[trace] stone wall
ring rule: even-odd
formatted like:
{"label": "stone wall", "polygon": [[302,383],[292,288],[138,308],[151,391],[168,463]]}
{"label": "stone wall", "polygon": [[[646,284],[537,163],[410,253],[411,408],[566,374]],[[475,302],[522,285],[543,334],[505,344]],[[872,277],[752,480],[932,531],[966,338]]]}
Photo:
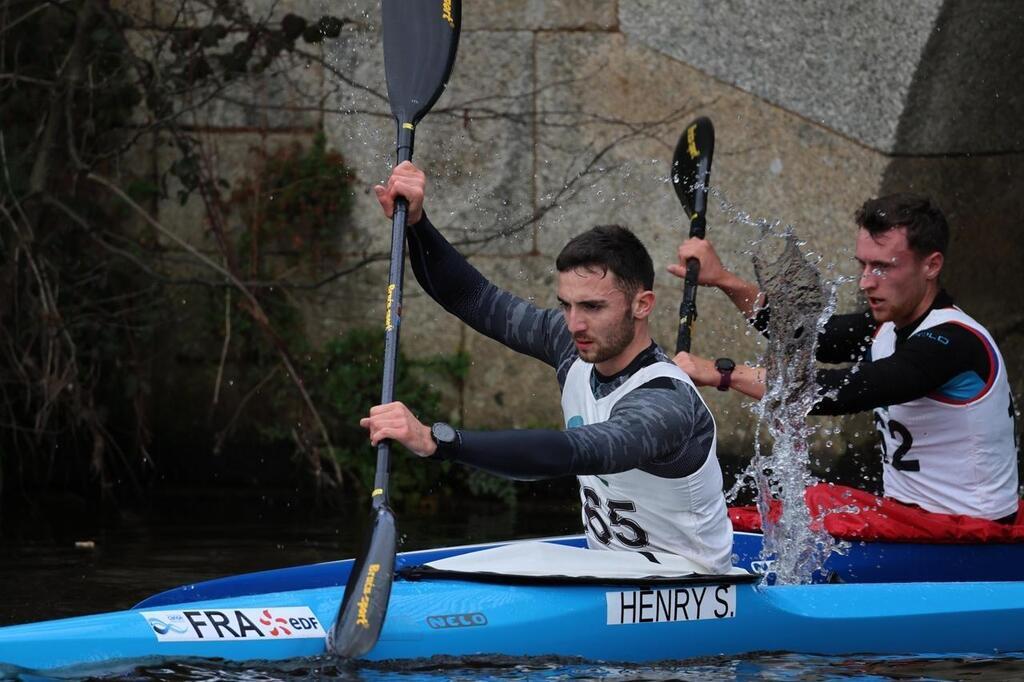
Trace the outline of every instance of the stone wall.
{"label": "stone wall", "polygon": [[[697,115],[710,115],[718,131],[708,232],[728,265],[752,278],[748,247],[757,235],[752,218],[792,224],[832,277],[852,274],[853,212],[865,198],[903,188],[932,193],[949,213],[955,231],[946,282],[959,300],[993,330],[1006,356],[1018,396],[1024,386],[1024,316],[1020,308],[1024,194],[1018,191],[1024,156],[1021,134],[1021,5],[1014,0],[919,0],[909,3],[802,0],[706,2],[690,0],[466,0],[458,60],[449,88],[417,132],[416,162],[430,175],[428,211],[436,223],[492,281],[542,305],[555,305],[553,259],[568,237],[595,224],[617,222],[633,228],[650,248],[658,271],[655,336],[665,347],[673,346],[681,283],[664,271],[688,225],[667,178],[672,149],[685,125]],[[287,105],[264,124],[261,144],[271,135],[289,139],[321,125],[357,171],[357,229],[348,239],[340,268],[387,251],[391,225],[380,215],[370,187],[387,176],[394,153],[394,129],[386,101],[375,3],[363,0],[329,3],[291,0],[266,4],[265,11],[344,15],[355,19],[340,39],[324,46],[327,67],[298,65],[295,79],[269,80],[252,97]],[[425,296],[408,276],[401,347],[414,355],[467,350],[473,358],[469,379],[451,399],[452,417],[471,428],[559,426],[560,410],[553,372],[539,362],[513,354],[456,322]],[[326,338],[354,325],[382,322],[387,266],[378,261],[342,279],[310,316],[312,331]],[[701,291],[694,352],[754,362],[760,347],[721,293]],[[754,421],[746,400],[704,391],[718,419],[722,451],[742,455],[751,453]],[[242,170],[253,133],[242,109],[209,111],[199,125]],[[869,423],[854,419],[826,421],[818,449],[826,460],[866,441]],[[847,283],[840,291],[841,308],[856,305],[855,286]],[[324,109],[315,115],[300,110],[311,103]]]}

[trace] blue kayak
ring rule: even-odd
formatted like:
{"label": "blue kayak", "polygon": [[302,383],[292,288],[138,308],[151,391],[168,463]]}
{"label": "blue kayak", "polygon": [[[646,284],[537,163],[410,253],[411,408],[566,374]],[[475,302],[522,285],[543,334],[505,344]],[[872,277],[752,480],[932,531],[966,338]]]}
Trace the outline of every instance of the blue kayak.
{"label": "blue kayak", "polygon": [[[868,543],[853,545],[845,556],[833,556],[820,584],[763,586],[747,572],[717,576],[672,574],[650,577],[502,575],[487,569],[473,576],[441,567],[527,548],[526,540],[402,553],[380,642],[365,657],[370,660],[412,659],[441,655],[569,656],[598,661],[635,662],[772,651],[818,654],[997,654],[1024,650],[1024,545],[912,545]],[[0,628],[0,671],[77,675],[105,672],[160,659],[215,658],[233,661],[278,660],[325,655],[325,636],[334,622],[352,560],[234,576],[180,587],[152,596],[126,611]],[[760,546],[759,535],[736,534],[737,566],[750,568]],[[574,536],[529,543],[584,552],[582,538]],[[587,552],[588,557],[626,553]]]}

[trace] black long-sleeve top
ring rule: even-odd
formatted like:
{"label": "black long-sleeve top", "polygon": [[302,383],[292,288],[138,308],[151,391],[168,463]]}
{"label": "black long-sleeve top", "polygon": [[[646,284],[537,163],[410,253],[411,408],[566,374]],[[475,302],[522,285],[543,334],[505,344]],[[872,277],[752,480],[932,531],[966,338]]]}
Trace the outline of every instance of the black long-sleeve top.
{"label": "black long-sleeve top", "polygon": [[[851,368],[817,370],[817,380],[823,397],[811,414],[828,415],[848,414],[911,401],[935,392],[955,377],[972,372],[982,379],[990,375],[991,359],[983,342],[974,334],[960,325],[947,323],[932,327],[927,333],[915,334],[919,325],[932,310],[951,307],[953,298],[943,290],[939,292],[928,311],[910,324],[896,330],[897,339],[894,354],[879,360],[870,359],[870,347],[878,325],[869,312],[836,315],[830,318],[819,336],[817,360],[827,363],[857,363]],[[764,333],[771,311],[766,305],[754,318],[754,326]]]}

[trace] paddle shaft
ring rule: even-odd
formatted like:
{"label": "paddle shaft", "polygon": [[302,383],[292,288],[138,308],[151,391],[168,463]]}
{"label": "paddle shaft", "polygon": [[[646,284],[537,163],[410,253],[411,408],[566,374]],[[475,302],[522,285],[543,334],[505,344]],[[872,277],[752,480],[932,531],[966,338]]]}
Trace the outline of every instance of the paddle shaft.
{"label": "paddle shaft", "polygon": [[[357,558],[350,574],[339,610],[339,616],[331,637],[329,647],[337,655],[350,658],[363,655],[375,645],[385,617],[393,579],[397,539],[397,522],[388,502],[388,488],[390,469],[391,441],[386,439],[378,443],[371,514],[371,530],[364,548]],[[404,272],[404,249],[407,200],[397,197],[393,216],[391,256],[386,301],[385,324],[385,347],[381,396],[381,405],[394,401]],[[396,163],[412,159],[413,124],[399,124]]]}
{"label": "paddle shaft", "polygon": [[[679,310],[680,321],[677,337],[676,352],[689,351],[691,347],[691,339],[693,323],[697,316],[696,300],[700,267],[700,261],[694,257],[687,260],[684,282],[683,296]],[[704,206],[702,205],[701,212],[694,215],[691,223],[689,236],[704,239],[706,231],[706,222],[704,214]]]}
{"label": "paddle shaft", "polygon": [[[408,207],[405,199],[399,196],[395,203],[392,228],[392,237],[386,305],[385,330],[385,342],[381,404],[393,403],[398,353],[405,256],[405,233]],[[373,496],[373,508],[387,504],[391,443],[388,438],[378,444]],[[396,165],[412,159],[414,136],[414,126],[410,123],[402,123],[398,125]]]}

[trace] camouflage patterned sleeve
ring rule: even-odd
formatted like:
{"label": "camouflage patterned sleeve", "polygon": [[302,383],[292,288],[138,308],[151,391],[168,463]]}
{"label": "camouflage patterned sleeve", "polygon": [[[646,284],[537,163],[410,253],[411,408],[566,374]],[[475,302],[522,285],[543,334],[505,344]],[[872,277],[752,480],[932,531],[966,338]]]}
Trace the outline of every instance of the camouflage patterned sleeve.
{"label": "camouflage patterned sleeve", "polygon": [[438,231],[424,215],[422,220],[408,230],[409,256],[416,279],[426,292],[446,310],[456,316],[475,330],[519,352],[542,361],[555,368],[561,385],[576,354],[575,347],[560,310],[538,308],[527,301],[495,286],[468,262]]}
{"label": "camouflage patterned sleeve", "polygon": [[692,474],[702,466],[710,453],[714,435],[714,424],[710,414],[691,386],[673,379],[661,378],[635,389],[617,403],[608,421],[562,431],[532,429],[526,430],[482,431],[460,430],[461,444],[444,458],[473,466],[497,475],[520,480],[531,480],[570,475],[611,474],[636,468],[664,478],[681,478]]}
{"label": "camouflage patterned sleeve", "polygon": [[573,474],[615,473],[635,468],[666,478],[678,478],[690,475],[702,466],[711,450],[715,432],[714,421],[709,411],[692,386],[676,379],[661,376],[633,390],[617,402],[607,421],[572,429],[566,432],[573,449]]}

